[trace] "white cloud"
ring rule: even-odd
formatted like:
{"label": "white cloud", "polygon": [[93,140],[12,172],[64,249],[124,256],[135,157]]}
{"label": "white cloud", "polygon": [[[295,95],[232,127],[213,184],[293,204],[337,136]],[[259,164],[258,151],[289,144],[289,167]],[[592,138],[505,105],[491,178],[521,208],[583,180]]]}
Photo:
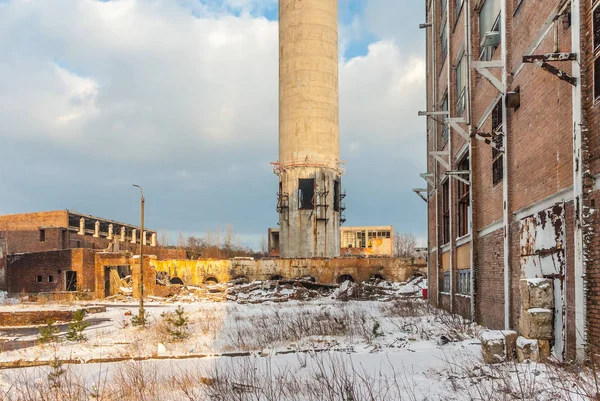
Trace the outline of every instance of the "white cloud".
{"label": "white cloud", "polygon": [[[129,0],[63,0],[41,1],[13,0],[3,6],[0,19],[0,138],[6,147],[16,138],[63,148],[90,159],[77,173],[88,178],[97,176],[99,167],[120,162],[119,176],[135,170],[140,173],[138,161],[158,164],[162,170],[153,176],[157,186],[168,186],[173,193],[184,190],[190,199],[212,199],[202,194],[209,188],[219,187],[219,195],[232,201],[240,185],[276,185],[267,162],[277,160],[278,105],[278,24],[256,15],[273,6],[276,0],[216,0],[157,0],[151,1]],[[422,58],[410,54],[403,42],[385,39],[371,44],[366,56],[340,61],[340,114],[342,154],[351,154],[356,170],[373,160],[364,160],[370,152],[395,152],[394,157],[424,164],[423,151],[413,148],[424,140],[424,122],[415,115],[424,105],[424,67]],[[361,36],[367,20],[356,16],[349,27],[340,27],[342,42],[348,43]],[[233,205],[223,205],[223,214],[232,213]],[[263,221],[273,220],[271,206]],[[157,221],[159,226],[173,227],[173,223]],[[258,205],[245,204],[251,211]],[[385,163],[384,156],[379,156],[378,163]]]}

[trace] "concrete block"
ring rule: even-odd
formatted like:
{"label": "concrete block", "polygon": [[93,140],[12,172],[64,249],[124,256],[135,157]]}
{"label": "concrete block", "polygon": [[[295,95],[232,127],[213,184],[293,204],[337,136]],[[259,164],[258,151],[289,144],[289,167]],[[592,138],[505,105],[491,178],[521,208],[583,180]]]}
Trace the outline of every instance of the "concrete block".
{"label": "concrete block", "polygon": [[535,279],[522,279],[520,282],[520,288],[522,308],[524,310],[535,308],[552,309],[554,306],[554,297],[552,280],[543,278],[541,279],[533,278]]}
{"label": "concrete block", "polygon": [[519,321],[520,334],[525,337],[531,339],[538,339],[551,340],[553,337],[553,309],[533,308],[532,309],[524,310],[521,314]]}
{"label": "concrete block", "polygon": [[516,343],[516,347],[518,359],[518,362],[521,363],[527,360],[533,362],[539,362],[540,358],[539,350],[538,341],[534,339],[530,339],[520,336],[519,336]]}
{"label": "concrete block", "polygon": [[513,331],[483,330],[479,337],[481,341],[483,358],[485,363],[489,364],[502,363],[512,360],[514,353],[517,337],[517,333]]}

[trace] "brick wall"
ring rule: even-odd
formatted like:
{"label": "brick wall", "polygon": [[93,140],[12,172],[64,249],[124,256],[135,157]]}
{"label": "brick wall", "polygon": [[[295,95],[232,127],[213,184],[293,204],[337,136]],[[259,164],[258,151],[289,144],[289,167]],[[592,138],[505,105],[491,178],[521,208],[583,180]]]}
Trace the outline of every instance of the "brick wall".
{"label": "brick wall", "polygon": [[[8,281],[8,290],[10,294],[17,294],[23,291],[27,293],[65,291],[65,272],[72,269],[72,253],[69,249],[61,251],[52,251],[13,255],[9,255],[7,259]],[[38,277],[41,277],[41,282],[38,282]],[[53,281],[48,281],[51,276]]]}
{"label": "brick wall", "polygon": [[40,227],[68,227],[68,213],[65,209],[64,211],[41,212],[35,213],[4,215],[0,216],[0,231],[5,231],[9,230],[14,231],[21,231],[36,230]]}
{"label": "brick wall", "polygon": [[478,256],[475,268],[476,285],[475,290],[477,295],[476,310],[477,321],[484,326],[494,329],[504,329],[504,294],[503,239],[502,230],[497,230],[492,233],[478,239],[476,251]]}

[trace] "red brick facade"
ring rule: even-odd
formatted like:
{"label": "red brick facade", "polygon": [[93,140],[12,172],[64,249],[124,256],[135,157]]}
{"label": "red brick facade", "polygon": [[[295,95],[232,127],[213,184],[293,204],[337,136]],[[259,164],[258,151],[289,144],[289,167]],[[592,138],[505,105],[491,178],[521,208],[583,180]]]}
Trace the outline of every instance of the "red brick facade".
{"label": "red brick facade", "polygon": [[[426,20],[432,24],[427,29],[427,134],[429,152],[448,152],[428,157],[428,199],[430,298],[432,303],[461,314],[470,309],[469,296],[474,298],[469,315],[482,324],[494,329],[517,328],[521,309],[519,281],[533,275],[529,260],[548,257],[560,262],[556,272],[541,271],[542,277],[551,277],[565,307],[565,326],[554,329],[564,331],[564,359],[574,358],[576,354],[576,292],[585,287],[589,296],[585,318],[586,346],[590,349],[600,346],[600,237],[597,213],[592,213],[600,199],[600,191],[592,178],[600,177],[600,97],[594,100],[594,32],[592,9],[600,0],[580,0],[581,25],[572,25],[571,2],[567,0],[532,1],[524,0],[427,0]],[[572,44],[573,28],[581,31],[581,75],[576,77],[582,91],[582,157],[574,160],[574,111],[579,98],[573,98],[574,85],[529,62],[524,62],[524,56],[574,52]],[[575,166],[583,172],[583,251],[576,253],[577,193],[574,186]],[[462,182],[456,176],[470,180],[470,206],[468,223],[464,219],[464,197],[460,199]],[[555,232],[555,237],[532,238],[527,226],[534,223]],[[573,75],[573,61],[548,61],[550,65]],[[473,286],[465,290],[465,262],[469,267]],[[490,134],[495,135],[500,152],[490,146]],[[532,240],[538,250],[531,254],[524,246]],[[587,273],[585,281],[574,273],[579,267]],[[468,236],[461,232],[460,224],[470,223]],[[551,216],[556,227],[546,226],[546,216]],[[470,246],[471,255],[464,254],[465,243]],[[470,164],[460,164],[469,157]],[[504,291],[508,278],[508,295]],[[506,16],[501,12],[505,2]],[[503,89],[503,70],[506,77]]]}

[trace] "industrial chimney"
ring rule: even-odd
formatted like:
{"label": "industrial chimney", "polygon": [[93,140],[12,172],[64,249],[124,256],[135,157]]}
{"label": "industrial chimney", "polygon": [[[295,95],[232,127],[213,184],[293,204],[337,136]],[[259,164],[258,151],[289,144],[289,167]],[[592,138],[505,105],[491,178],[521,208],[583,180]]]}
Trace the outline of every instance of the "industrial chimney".
{"label": "industrial chimney", "polygon": [[280,230],[280,256],[286,258],[335,257],[340,254],[340,224],[343,219],[341,176],[343,172],[339,157],[338,49],[338,19],[337,0],[279,0],[279,160],[275,165],[275,172],[279,178],[278,206]]}

